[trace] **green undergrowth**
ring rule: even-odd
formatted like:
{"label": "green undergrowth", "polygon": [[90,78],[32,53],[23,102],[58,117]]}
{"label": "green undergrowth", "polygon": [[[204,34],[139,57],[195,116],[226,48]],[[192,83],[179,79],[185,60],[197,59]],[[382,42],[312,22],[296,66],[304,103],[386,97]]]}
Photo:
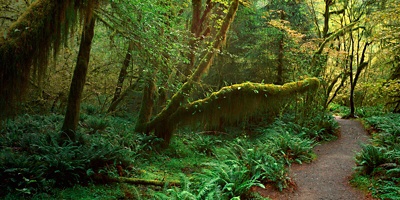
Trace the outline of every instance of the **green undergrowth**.
{"label": "green undergrowth", "polygon": [[77,184],[86,185],[91,182],[95,176],[101,176],[114,171],[118,166],[125,167],[129,167],[134,159],[134,152],[118,144],[118,141],[112,141],[98,134],[90,135],[91,128],[81,128],[78,133],[79,137],[78,141],[73,142],[68,140],[60,141],[58,129],[62,121],[62,117],[55,115],[44,116],[32,115],[24,115],[5,122],[0,132],[0,146],[2,147],[0,151],[0,179],[4,181],[0,182],[1,191],[0,195],[3,196],[9,193],[16,193],[23,197],[30,197],[33,195],[41,193],[52,193],[53,188],[62,188],[71,187]]}
{"label": "green undergrowth", "polygon": [[362,145],[362,151],[356,155],[356,164],[357,162],[356,172],[353,178],[352,182],[359,187],[372,193],[373,196],[380,199],[400,199],[400,114],[387,113],[383,115],[367,117],[364,120],[372,135],[371,144],[366,144]]}
{"label": "green undergrowth", "polygon": [[[382,115],[382,114],[386,113],[383,105],[378,105],[380,106],[373,106],[365,107],[367,106],[361,107],[357,107],[355,108],[355,112],[356,116],[363,118]],[[328,107],[329,111],[333,113],[334,115],[343,116],[349,116],[350,114],[350,108],[351,107],[342,105],[335,103],[330,103]]]}
{"label": "green undergrowth", "polygon": [[[293,163],[306,163],[316,159],[312,149],[321,140],[332,138],[332,131],[336,126],[331,116],[320,116],[320,122],[310,122],[307,128],[293,122],[293,117],[287,116],[277,120],[272,124],[254,129],[251,134],[242,130],[196,132],[185,129],[179,130],[173,138],[169,147],[164,149],[159,146],[161,140],[155,137],[132,132],[135,123],[128,119],[102,115],[91,112],[82,113],[77,134],[80,138],[77,142],[65,141],[60,142],[59,132],[63,117],[59,115],[22,115],[4,122],[0,131],[0,179],[3,180],[0,184],[1,197],[7,199],[173,199],[263,199],[258,194],[250,192],[256,187],[274,186],[278,191],[289,187],[291,180],[288,174],[288,167]],[[116,178],[120,176],[163,181],[180,181],[181,187],[143,186],[109,182],[110,178]]]}

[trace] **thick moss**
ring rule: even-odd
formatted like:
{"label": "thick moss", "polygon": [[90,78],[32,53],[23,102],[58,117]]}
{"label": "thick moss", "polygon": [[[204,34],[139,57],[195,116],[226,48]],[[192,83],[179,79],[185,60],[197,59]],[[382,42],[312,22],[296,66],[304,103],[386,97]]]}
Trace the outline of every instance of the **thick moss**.
{"label": "thick moss", "polygon": [[[85,10],[85,0],[38,0],[33,3],[21,17],[8,29],[6,38],[0,40],[0,111],[0,119],[11,113],[16,101],[20,100],[24,93],[30,74],[33,70],[39,74],[43,74],[46,68],[49,58],[52,52],[55,54],[66,36],[79,10]],[[73,10],[74,15],[66,16],[67,9]]]}
{"label": "thick moss", "polygon": [[282,86],[270,84],[252,83],[248,82],[225,87],[218,91],[213,93],[207,98],[192,102],[185,106],[178,109],[169,119],[169,124],[177,125],[178,123],[185,124],[193,124],[197,122],[207,123],[209,125],[218,125],[221,119],[227,122],[234,122],[246,116],[250,116],[261,112],[278,110],[285,103],[296,98],[297,95],[311,91],[314,92],[319,88],[319,80],[315,78],[310,78],[302,81],[288,83]]}

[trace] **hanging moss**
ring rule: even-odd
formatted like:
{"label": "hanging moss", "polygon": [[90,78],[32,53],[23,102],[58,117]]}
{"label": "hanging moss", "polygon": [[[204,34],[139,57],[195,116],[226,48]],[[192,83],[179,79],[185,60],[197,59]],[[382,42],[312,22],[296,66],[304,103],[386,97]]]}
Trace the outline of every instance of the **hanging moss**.
{"label": "hanging moss", "polygon": [[[71,26],[75,23],[76,16],[79,10],[85,11],[86,4],[86,0],[36,0],[27,10],[6,32],[6,37],[0,39],[0,111],[0,119],[12,113],[14,108],[15,102],[21,99],[26,89],[29,78],[32,71],[38,74],[43,74],[46,69],[50,55],[55,55],[61,45],[66,39]],[[68,17],[66,14],[68,10]]]}
{"label": "hanging moss", "polygon": [[[319,80],[316,78],[311,78],[301,81],[288,83],[281,86],[277,85],[269,84],[254,83],[248,82],[225,87],[217,92],[212,93],[209,97],[189,103],[188,105],[180,107],[174,114],[170,116],[168,123],[163,124],[164,129],[170,131],[170,137],[176,125],[180,124],[184,125],[195,124],[198,122],[205,123],[216,126],[219,125],[221,119],[226,122],[234,122],[240,119],[244,116],[250,116],[261,112],[270,111],[274,111],[280,108],[285,103],[291,100],[294,100],[297,95],[308,92],[315,92],[319,86]],[[164,138],[169,140],[168,137]]]}

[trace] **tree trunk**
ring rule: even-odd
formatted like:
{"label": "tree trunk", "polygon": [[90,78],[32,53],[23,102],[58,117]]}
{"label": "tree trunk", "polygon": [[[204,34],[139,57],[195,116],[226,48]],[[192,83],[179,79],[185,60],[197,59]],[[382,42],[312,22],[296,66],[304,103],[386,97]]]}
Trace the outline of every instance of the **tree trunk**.
{"label": "tree trunk", "polygon": [[79,52],[76,65],[73,76],[70,88],[70,92],[68,97],[68,101],[67,108],[64,121],[62,128],[62,138],[67,139],[74,141],[76,138],[75,132],[79,121],[80,105],[81,102],[83,89],[86,81],[86,77],[88,69],[88,65],[90,57],[91,46],[93,37],[94,36],[95,18],[89,15],[85,20],[84,26],[81,39]]}
{"label": "tree trunk", "polygon": [[164,138],[164,145],[168,145],[170,141],[172,134],[173,129],[169,123],[168,125],[168,119],[184,102],[185,97],[189,93],[193,86],[195,82],[199,81],[204,72],[208,70],[211,65],[216,53],[223,43],[230,25],[233,20],[237,10],[239,4],[238,0],[232,1],[232,3],[222,25],[220,30],[216,36],[211,48],[203,58],[200,62],[195,71],[183,85],[179,91],[175,93],[166,107],[151,121],[146,125],[146,130],[150,131],[155,130],[155,135],[160,138]]}
{"label": "tree trunk", "polygon": [[[327,108],[329,104],[333,101],[342,87],[343,87],[346,80],[349,74],[350,73],[343,73],[345,74],[341,74],[337,77],[338,78],[336,79],[341,78],[341,80],[340,84],[336,89],[334,93],[330,99],[328,101],[328,98],[325,104],[325,108]],[[327,96],[329,99],[329,95],[331,91],[332,90],[334,85],[337,81],[337,79],[334,83],[333,81],[331,86],[328,86],[331,88],[327,90]]]}
{"label": "tree trunk", "polygon": [[[366,42],[365,46],[364,46],[360,60],[356,62],[359,63],[356,70],[356,75],[355,73],[354,78],[351,77],[353,76],[352,73],[350,79],[351,81],[350,102],[350,116],[348,117],[352,118],[356,117],[355,112],[354,93],[357,82],[362,71],[368,66],[368,62],[365,62],[365,55],[367,47],[371,44],[367,42]],[[352,70],[352,65],[350,62],[350,70]]]}
{"label": "tree trunk", "polygon": [[111,104],[107,112],[109,112],[107,113],[113,112],[115,111],[117,107],[120,103],[128,94],[130,92],[135,90],[139,82],[140,78],[140,76],[135,82],[135,83],[131,85],[123,92],[121,94],[118,99],[117,99],[113,102]]}
{"label": "tree trunk", "polygon": [[351,46],[351,53],[349,56],[349,63],[350,81],[350,113],[348,117],[350,118],[354,118],[355,117],[355,113],[354,96],[354,89],[355,87],[353,74],[353,70],[354,52],[354,40],[352,32],[350,32]]}
{"label": "tree trunk", "polygon": [[[132,57],[131,52],[133,50],[134,44],[132,41],[130,41],[128,47],[127,52],[120,71],[116,87],[113,99],[111,103],[111,105],[118,99],[119,99],[125,78],[127,74],[127,68],[128,68]],[[110,111],[110,108],[109,109]]]}
{"label": "tree trunk", "polygon": [[214,6],[214,2],[210,1],[212,0],[207,0],[205,9],[204,10],[202,14],[201,10],[202,12],[202,0],[192,0],[192,13],[193,11],[190,32],[191,30],[192,37],[189,43],[190,48],[190,52],[188,56],[189,58],[189,64],[188,64],[183,72],[185,76],[190,76],[191,72],[195,66],[196,58],[197,44],[198,46],[199,41],[209,34],[209,29],[205,24],[208,18],[208,16]]}
{"label": "tree trunk", "polygon": [[322,36],[324,38],[326,38],[328,34],[329,30],[329,26],[330,12],[330,8],[333,4],[333,0],[325,0],[325,4],[324,21],[324,26]]}
{"label": "tree trunk", "polygon": [[319,46],[317,50],[313,53],[311,64],[311,66],[316,68],[313,76],[317,77],[320,76],[321,72],[323,71],[321,67],[319,65],[318,67],[318,62],[320,59],[320,57],[326,44],[335,38],[346,33],[347,32],[351,32],[354,30],[361,27],[352,28],[358,23],[357,21],[349,24],[338,30],[334,33],[331,34],[326,38],[324,40]]}
{"label": "tree trunk", "polygon": [[145,85],[143,89],[143,96],[140,110],[138,119],[136,123],[135,130],[136,132],[140,132],[148,134],[149,132],[146,128],[146,124],[150,121],[153,111],[155,99],[156,86],[154,82],[155,72],[153,72],[153,73],[145,77],[148,77],[145,83]]}
{"label": "tree trunk", "polygon": [[[277,75],[277,80],[276,84],[281,85],[283,84],[283,71],[284,65],[284,41],[285,35],[284,31],[281,31],[281,37],[279,43],[278,58]],[[283,21],[285,19],[285,15],[283,10],[281,10],[280,13],[280,19]]]}

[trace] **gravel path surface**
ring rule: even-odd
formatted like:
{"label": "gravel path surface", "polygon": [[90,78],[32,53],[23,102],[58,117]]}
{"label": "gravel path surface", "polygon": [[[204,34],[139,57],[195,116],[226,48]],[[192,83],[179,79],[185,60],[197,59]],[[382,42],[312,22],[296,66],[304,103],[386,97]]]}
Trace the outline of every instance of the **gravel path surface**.
{"label": "gravel path surface", "polygon": [[361,150],[360,143],[365,143],[370,138],[361,123],[357,121],[341,119],[337,117],[336,119],[339,123],[341,136],[335,141],[323,144],[314,148],[315,152],[318,156],[316,160],[309,164],[297,165],[291,165],[290,174],[297,186],[295,190],[282,192],[260,191],[258,192],[264,196],[268,196],[273,199],[286,200],[284,199],[307,200],[356,200],[373,199],[362,192],[355,189],[349,185],[349,180],[352,173],[352,168],[355,167],[355,163],[354,159],[355,153]]}

